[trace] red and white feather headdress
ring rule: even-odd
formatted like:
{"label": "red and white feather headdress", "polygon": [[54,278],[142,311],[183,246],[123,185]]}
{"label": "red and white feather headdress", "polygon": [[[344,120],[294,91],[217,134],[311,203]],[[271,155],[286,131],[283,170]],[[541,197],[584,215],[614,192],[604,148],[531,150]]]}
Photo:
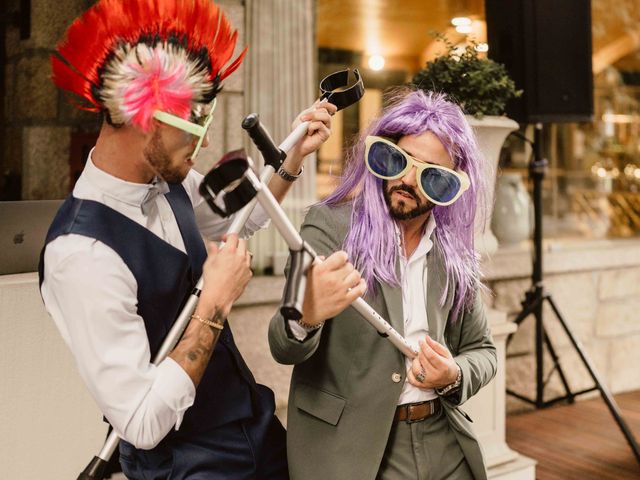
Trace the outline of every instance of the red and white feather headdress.
{"label": "red and white feather headdress", "polygon": [[233,54],[238,35],[218,6],[210,0],[101,0],[73,22],[52,58],[53,81],[60,88],[75,94],[89,103],[81,108],[93,111],[106,111],[112,124],[129,124],[148,131],[155,111],[162,111],[187,119],[191,116],[199,117],[218,92],[222,80],[239,67],[247,48],[231,63],[225,67]]}

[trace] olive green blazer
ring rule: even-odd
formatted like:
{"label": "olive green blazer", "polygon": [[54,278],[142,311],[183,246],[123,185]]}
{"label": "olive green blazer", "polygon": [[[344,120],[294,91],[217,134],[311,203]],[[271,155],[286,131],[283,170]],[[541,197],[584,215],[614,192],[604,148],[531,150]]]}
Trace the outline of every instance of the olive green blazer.
{"label": "olive green blazer", "polygon": [[[279,363],[294,364],[288,407],[288,427],[287,446],[291,480],[374,480],[381,462],[406,374],[404,359],[401,353],[352,308],[348,307],[304,342],[287,337],[282,316],[278,313],[270,320],[269,342],[272,355]],[[441,307],[440,300],[446,281],[444,262],[438,242],[434,240],[434,245],[427,257],[427,310],[430,336],[449,348],[462,370],[462,388],[453,398],[442,397],[448,420],[476,479],[487,479],[486,469],[480,448],[467,415],[457,408],[492,379],[496,371],[496,355],[479,294],[473,308],[464,312],[456,321],[448,321],[453,295]],[[352,207],[350,203],[337,207],[313,206],[307,215],[300,235],[321,255],[328,255],[340,249],[348,231]],[[403,335],[402,293],[400,289],[381,284],[377,296],[366,295],[365,300],[397,330]]]}

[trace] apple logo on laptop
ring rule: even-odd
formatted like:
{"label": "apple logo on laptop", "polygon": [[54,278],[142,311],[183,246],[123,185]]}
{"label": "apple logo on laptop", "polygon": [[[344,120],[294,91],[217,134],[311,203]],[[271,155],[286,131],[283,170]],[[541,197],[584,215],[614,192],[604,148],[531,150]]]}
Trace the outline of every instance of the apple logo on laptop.
{"label": "apple logo on laptop", "polygon": [[24,231],[21,232],[16,234],[13,239],[13,243],[16,245],[21,244],[24,242]]}

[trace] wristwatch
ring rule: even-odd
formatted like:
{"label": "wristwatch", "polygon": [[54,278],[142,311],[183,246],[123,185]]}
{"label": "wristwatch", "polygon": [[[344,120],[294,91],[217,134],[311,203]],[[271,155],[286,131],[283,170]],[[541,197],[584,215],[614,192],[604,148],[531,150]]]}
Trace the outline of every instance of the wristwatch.
{"label": "wristwatch", "polygon": [[[300,343],[304,343],[310,338],[314,336],[320,329],[323,326],[324,322],[321,322],[320,324],[312,326],[306,323],[301,320],[290,320],[283,317],[284,322],[285,330],[287,337]],[[292,330],[290,321],[303,328],[307,335],[302,339],[297,337]]]}
{"label": "wristwatch", "polygon": [[460,388],[462,381],[462,370],[458,365],[458,373],[455,381],[452,383],[444,387],[435,389],[436,393],[441,396],[449,395],[456,392]]}
{"label": "wristwatch", "polygon": [[300,168],[300,171],[295,175],[292,174],[288,172],[287,172],[281,165],[277,171],[277,174],[286,181],[289,182],[293,182],[297,180],[302,174],[304,169],[302,165]]}

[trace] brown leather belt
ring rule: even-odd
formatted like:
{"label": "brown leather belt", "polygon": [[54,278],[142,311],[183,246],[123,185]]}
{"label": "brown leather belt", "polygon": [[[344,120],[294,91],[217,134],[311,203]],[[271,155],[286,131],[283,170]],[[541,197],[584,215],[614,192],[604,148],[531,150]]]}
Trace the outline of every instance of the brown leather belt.
{"label": "brown leather belt", "polygon": [[421,421],[431,416],[439,413],[441,408],[441,404],[439,399],[434,399],[428,401],[399,405],[396,410],[394,418],[394,422],[405,421],[408,423],[413,423]]}

